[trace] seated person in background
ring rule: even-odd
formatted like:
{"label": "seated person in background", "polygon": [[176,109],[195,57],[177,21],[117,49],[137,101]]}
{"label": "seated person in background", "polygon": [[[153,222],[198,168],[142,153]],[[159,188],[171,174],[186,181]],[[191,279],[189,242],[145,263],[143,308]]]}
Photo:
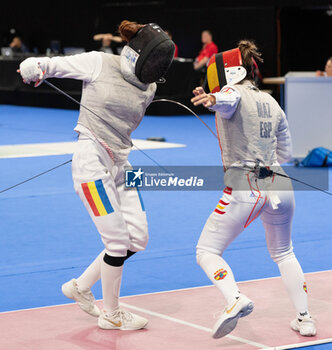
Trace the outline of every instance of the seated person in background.
{"label": "seated person in background", "polygon": [[203,67],[205,67],[212,55],[218,53],[218,49],[217,45],[213,42],[212,32],[209,30],[203,30],[201,34],[201,41],[203,44],[203,46],[199,54],[196,58],[194,62],[194,68],[195,70],[199,70]]}
{"label": "seated person in background", "polygon": [[25,45],[20,37],[16,36],[15,36],[12,41],[9,45],[11,49],[12,49],[14,53],[25,53],[29,52],[28,48]]}
{"label": "seated person in background", "polygon": [[[177,44],[173,43],[175,44],[175,49],[174,58],[177,58],[178,56],[178,48]],[[172,33],[167,29],[165,30],[164,30],[166,34],[170,37],[171,40],[173,40],[172,35]]]}
{"label": "seated person in background", "polygon": [[330,57],[327,61],[325,67],[325,71],[316,71],[316,76],[332,76],[332,57]]}
{"label": "seated person in background", "polygon": [[111,47],[112,41],[118,43],[122,43],[122,38],[119,36],[115,36],[109,33],[104,33],[106,34],[98,34],[94,35],[93,39],[96,41],[102,41],[102,46],[100,49],[100,51],[102,51],[106,53],[113,53],[113,51]]}

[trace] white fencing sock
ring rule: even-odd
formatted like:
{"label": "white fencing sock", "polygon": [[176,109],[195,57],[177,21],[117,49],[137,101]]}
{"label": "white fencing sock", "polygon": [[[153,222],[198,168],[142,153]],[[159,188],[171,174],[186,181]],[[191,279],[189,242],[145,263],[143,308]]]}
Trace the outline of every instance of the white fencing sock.
{"label": "white fencing sock", "polygon": [[82,274],[81,276],[77,278],[78,289],[82,291],[90,289],[101,277],[101,264],[103,257],[105,254],[105,250],[103,250],[97,257],[87,268]]}
{"label": "white fencing sock", "polygon": [[304,275],[301,267],[298,261],[294,255],[292,258],[281,261],[278,265],[281,274],[282,280],[295,307],[297,312],[298,317],[306,315],[310,316],[309,313],[308,308],[307,287],[305,281]]}
{"label": "white fencing sock", "polygon": [[123,269],[123,265],[121,266],[112,266],[102,261],[101,266],[101,276],[103,296],[103,309],[108,313],[110,313],[119,307],[119,300],[121,281]]}
{"label": "white fencing sock", "polygon": [[199,264],[213,283],[221,292],[225,298],[228,305],[233,304],[237,297],[239,297],[240,293],[239,289],[235,281],[234,276],[230,267],[222,257],[215,254],[209,252],[198,250],[197,253],[197,260]]}

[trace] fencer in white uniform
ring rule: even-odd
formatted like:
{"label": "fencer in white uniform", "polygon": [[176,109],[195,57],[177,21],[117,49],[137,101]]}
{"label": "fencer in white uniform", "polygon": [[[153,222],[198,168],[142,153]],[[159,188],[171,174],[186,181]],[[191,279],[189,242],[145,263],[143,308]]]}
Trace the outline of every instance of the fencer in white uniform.
{"label": "fencer in white uniform", "polygon": [[222,257],[225,250],[236,237],[254,220],[259,216],[264,224],[267,246],[271,257],[278,265],[282,279],[296,310],[296,318],[291,323],[291,328],[305,336],[312,336],[316,334],[315,322],[309,314],[307,296],[307,287],[301,267],[293,251],[291,236],[291,229],[295,203],[293,190],[290,180],[276,175],[271,176],[271,169],[279,173],[284,171],[279,165],[291,159],[291,138],[286,117],[279,105],[269,94],[260,91],[252,81],[253,59],[260,60],[260,54],[252,41],[240,41],[238,48],[218,54],[211,59],[207,71],[207,77],[210,93],[206,94],[202,87],[195,88],[192,102],[196,105],[202,105],[216,112],[216,125],[225,173],[224,180],[226,187],[220,200],[205,224],[197,245],[197,261],[213,283],[221,291],[228,305],[213,327],[212,336],[218,338],[225,336],[235,328],[239,318],[250,314],[253,310],[254,304],[248,297],[241,293],[230,267]]}
{"label": "fencer in white uniform", "polygon": [[[81,104],[89,108],[93,113],[81,106],[78,123],[75,129],[79,133],[78,146],[72,161],[72,173],[75,190],[79,195],[101,235],[105,248],[81,276],[64,284],[61,289],[66,296],[77,301],[78,305],[89,314],[98,318],[98,326],[104,329],[134,330],[145,327],[148,321],[144,318],[119,308],[119,294],[124,261],[137,252],[145,249],[148,241],[148,232],[146,216],[140,193],[136,189],[126,190],[124,185],[126,168],[130,166],[127,159],[132,146],[131,134],[141,122],[147,107],[153,100],[156,89],[156,81],[166,73],[172,61],[174,53],[174,44],[157,24],[140,25],[134,22],[124,21],[119,26],[120,35],[129,43],[124,47],[120,56],[98,52],[90,52],[72,56],[29,58],[21,63],[19,70],[25,83],[35,82],[37,87],[45,78],[69,78],[83,80]],[[99,310],[90,289],[101,277],[103,296],[103,311]]]}

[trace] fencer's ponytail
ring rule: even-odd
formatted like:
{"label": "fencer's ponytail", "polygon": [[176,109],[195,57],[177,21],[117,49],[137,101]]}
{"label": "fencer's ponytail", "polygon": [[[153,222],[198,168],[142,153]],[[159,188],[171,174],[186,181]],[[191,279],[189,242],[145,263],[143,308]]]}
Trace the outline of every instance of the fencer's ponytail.
{"label": "fencer's ponytail", "polygon": [[124,41],[129,42],[142,27],[144,27],[144,25],[133,22],[127,20],[123,20],[120,24],[118,30],[119,33],[121,37]]}
{"label": "fencer's ponytail", "polygon": [[255,62],[263,62],[263,60],[259,51],[256,45],[253,41],[247,40],[242,40],[238,43],[238,47],[241,53],[243,64],[247,71],[247,78],[251,78],[252,77],[252,73],[254,69]]}

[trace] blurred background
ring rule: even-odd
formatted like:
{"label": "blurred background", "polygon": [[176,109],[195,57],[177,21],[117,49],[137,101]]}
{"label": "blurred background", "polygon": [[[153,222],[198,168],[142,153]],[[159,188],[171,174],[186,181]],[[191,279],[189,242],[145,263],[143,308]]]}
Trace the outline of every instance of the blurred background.
{"label": "blurred background", "polygon": [[179,48],[179,56],[193,58],[201,48],[200,34],[203,29],[211,29],[215,42],[221,51],[234,47],[241,37],[254,39],[263,52],[266,61],[261,71],[266,75],[284,74],[290,70],[307,70],[324,67],[326,57],[331,55],[332,2],[327,0],[313,0],[301,1],[297,0],[241,1],[235,0],[231,1],[197,2],[161,0],[152,1],[144,0],[127,1],[91,0],[82,2],[61,0],[49,2],[25,2],[11,1],[2,6],[0,17],[0,28],[1,46],[8,46],[15,34],[9,31],[14,28],[31,52],[45,53],[53,41],[58,41],[61,47],[84,47],[87,51],[99,48],[92,38],[95,33],[115,33],[118,25],[122,19],[134,20],[143,23],[154,21],[163,27],[170,29]]}
{"label": "blurred background", "polygon": [[[35,97],[31,89],[20,82],[15,69],[27,55],[44,55],[73,54],[87,51],[105,49],[102,41],[93,39],[94,35],[101,33],[109,33],[115,36],[118,24],[124,19],[134,20],[141,23],[156,22],[171,32],[174,41],[177,45],[179,58],[175,68],[169,72],[168,81],[164,86],[158,86],[157,97],[171,97],[182,102],[187,101],[194,86],[203,82],[204,72],[193,72],[192,63],[202,47],[201,32],[207,29],[211,31],[214,42],[220,51],[233,48],[241,38],[254,39],[264,55],[265,63],[259,66],[261,74],[261,84],[263,78],[284,76],[288,71],[323,71],[327,59],[332,56],[332,0],[310,0],[230,1],[197,2],[164,0],[147,1],[141,0],[131,1],[91,0],[82,2],[61,0],[49,2],[6,2],[0,14],[0,43],[1,49],[0,72],[0,103],[67,108],[76,108],[71,102],[57,96],[46,87],[40,87],[46,93],[41,97]],[[80,93],[80,82],[60,82],[61,87],[79,99]],[[283,104],[280,88],[280,84],[273,84],[260,86],[267,89]],[[155,105],[149,114],[180,114],[170,106],[163,107],[163,112]],[[118,55],[123,45],[112,40],[106,49]],[[17,47],[11,47],[16,38],[20,38]]]}

